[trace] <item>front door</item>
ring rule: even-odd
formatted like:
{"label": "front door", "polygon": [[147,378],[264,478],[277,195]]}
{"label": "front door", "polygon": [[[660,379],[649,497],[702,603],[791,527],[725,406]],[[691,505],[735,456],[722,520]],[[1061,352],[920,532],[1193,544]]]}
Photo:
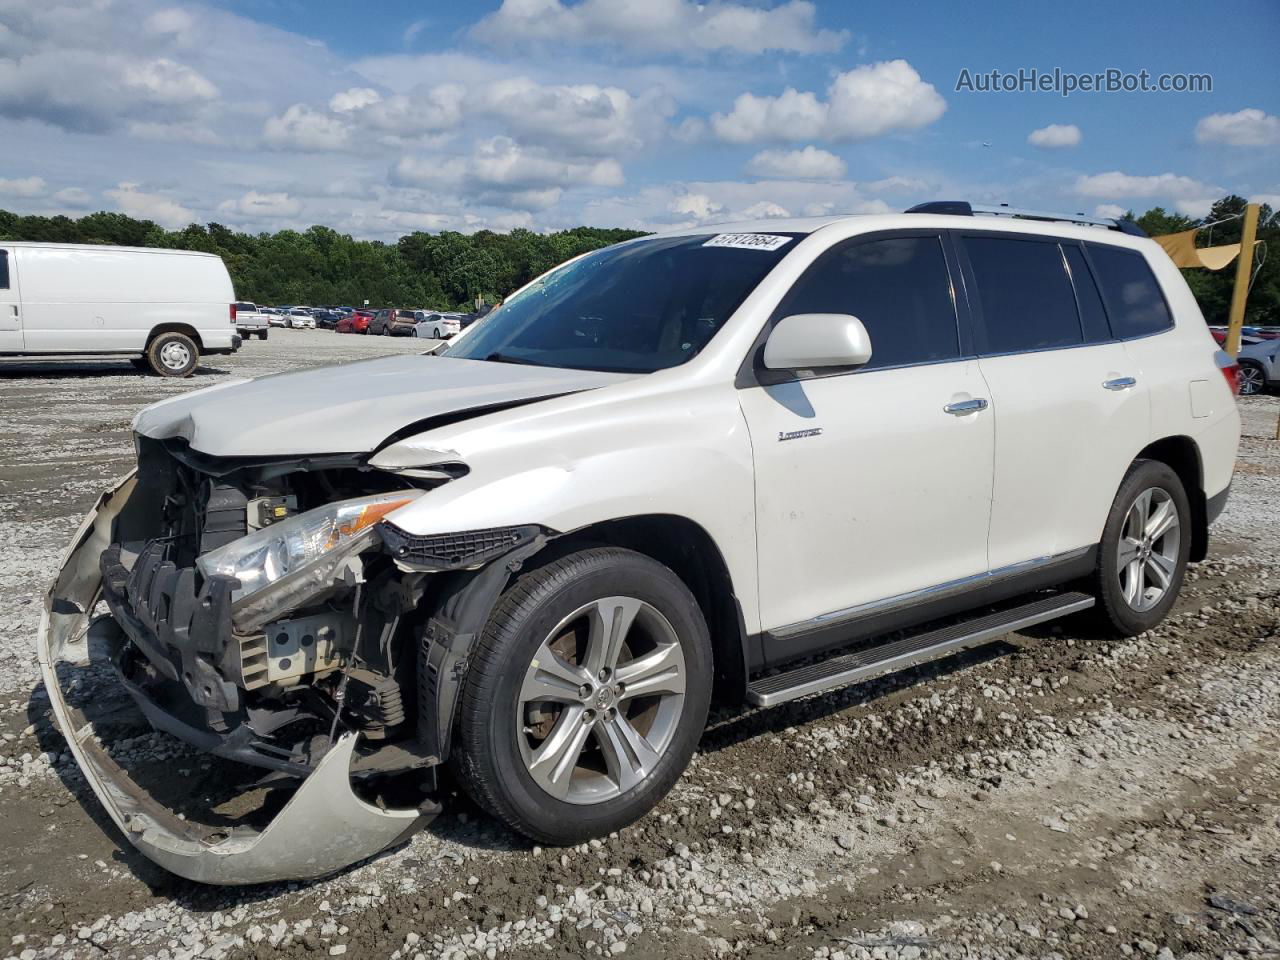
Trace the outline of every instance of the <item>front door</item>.
{"label": "front door", "polygon": [[[801,637],[806,623],[816,627],[856,608],[899,599],[916,591],[986,573],[994,435],[987,388],[977,361],[968,356],[958,321],[953,272],[940,235],[916,232],[847,240],[821,256],[784,299],[773,319],[809,312],[857,315],[869,332],[873,354],[869,364],[857,371],[807,377],[802,373],[771,384],[775,371],[759,371],[763,383],[739,390],[740,403],[751,434],[756,478],[759,595],[763,630]],[[766,650],[770,660],[803,650]]]}
{"label": "front door", "polygon": [[16,250],[0,246],[0,353],[23,351],[24,345],[21,304],[17,279],[17,265]]}

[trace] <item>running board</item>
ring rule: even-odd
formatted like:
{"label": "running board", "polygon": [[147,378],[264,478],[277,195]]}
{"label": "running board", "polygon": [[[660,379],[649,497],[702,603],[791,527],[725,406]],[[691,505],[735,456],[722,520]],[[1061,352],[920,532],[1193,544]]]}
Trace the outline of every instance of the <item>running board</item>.
{"label": "running board", "polygon": [[1054,595],[1015,607],[875,647],[809,664],[787,672],[758,679],[748,685],[746,701],[755,706],[766,707],[862,681],[879,675],[904,669],[992,641],[1008,633],[1093,607],[1096,599],[1085,593],[1069,592]]}

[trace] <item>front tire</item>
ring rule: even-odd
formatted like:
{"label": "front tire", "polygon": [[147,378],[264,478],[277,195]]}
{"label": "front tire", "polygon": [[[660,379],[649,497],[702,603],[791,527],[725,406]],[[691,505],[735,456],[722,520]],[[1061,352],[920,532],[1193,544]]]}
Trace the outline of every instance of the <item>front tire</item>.
{"label": "front tire", "polygon": [[1159,461],[1139,460],[1133,463],[1121,484],[1105,524],[1094,581],[1099,613],[1104,625],[1122,636],[1133,636],[1155,627],[1169,612],[1177,598],[1184,577],[1191,545],[1193,519],[1187,494],[1179,477],[1169,466]]}
{"label": "front tire", "polygon": [[199,350],[194,340],[182,333],[170,331],[157,335],[147,347],[146,360],[151,370],[162,377],[183,378],[191,375],[199,363]]}
{"label": "front tire", "polygon": [[704,728],[711,695],[712,655],[707,627],[694,596],[669,569],[640,553],[604,546],[576,552],[523,575],[505,593],[490,616],[471,659],[461,699],[453,765],[461,784],[476,802],[512,828],[539,842],[566,846],[609,834],[641,818],[663,798],[685,769]]}

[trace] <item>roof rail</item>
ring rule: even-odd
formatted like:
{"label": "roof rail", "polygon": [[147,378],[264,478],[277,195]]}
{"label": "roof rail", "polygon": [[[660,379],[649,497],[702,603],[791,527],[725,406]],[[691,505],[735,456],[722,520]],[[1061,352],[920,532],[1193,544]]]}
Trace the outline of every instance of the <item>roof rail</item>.
{"label": "roof rail", "polygon": [[1051,222],[1064,222],[1101,227],[1120,231],[1126,234],[1146,238],[1148,234],[1132,220],[1127,218],[1118,219],[1086,216],[1082,214],[1068,214],[1016,208],[1005,204],[994,206],[972,204],[966,201],[933,201],[918,204],[907,209],[904,213],[919,213],[961,216],[1006,216],[1012,218]]}

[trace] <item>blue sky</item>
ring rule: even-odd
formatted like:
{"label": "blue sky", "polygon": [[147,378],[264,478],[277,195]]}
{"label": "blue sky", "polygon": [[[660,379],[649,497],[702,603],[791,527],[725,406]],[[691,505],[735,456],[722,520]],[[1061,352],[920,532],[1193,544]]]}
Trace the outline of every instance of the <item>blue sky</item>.
{"label": "blue sky", "polygon": [[[322,223],[359,236],[390,239],[414,229],[553,229],[582,223],[652,229],[735,218],[897,210],[924,199],[951,198],[1107,214],[1159,205],[1197,216],[1228,190],[1280,206],[1280,80],[1273,56],[1280,42],[1280,6],[1273,0],[1244,0],[1216,5],[1136,2],[866,4],[763,0],[509,0],[484,3],[227,0],[204,4],[155,0],[0,0],[0,208],[79,215],[97,209],[121,210],[172,227],[210,219],[253,232]],[[959,76],[1056,69],[1070,73],[1208,74],[1210,92],[979,92],[955,89]]]}

